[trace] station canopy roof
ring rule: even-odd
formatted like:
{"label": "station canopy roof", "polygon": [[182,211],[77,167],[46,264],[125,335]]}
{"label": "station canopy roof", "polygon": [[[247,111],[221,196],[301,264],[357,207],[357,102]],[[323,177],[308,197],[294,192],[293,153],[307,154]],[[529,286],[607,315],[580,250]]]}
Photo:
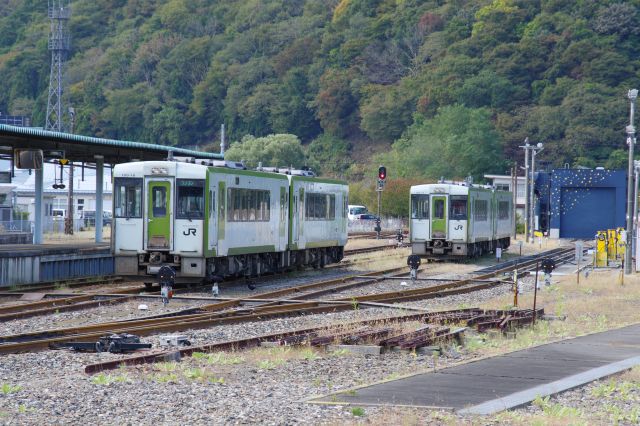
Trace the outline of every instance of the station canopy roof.
{"label": "station canopy roof", "polygon": [[59,158],[59,152],[64,151],[64,158],[74,162],[95,162],[96,156],[103,156],[105,164],[114,164],[126,162],[133,160],[145,161],[152,160],[165,160],[171,151],[176,156],[206,159],[223,159],[223,155],[216,153],[204,152],[155,144],[99,138],[44,130],[36,128],[5,125],[0,125],[0,156],[10,158],[13,149],[39,149],[43,150],[45,158]]}

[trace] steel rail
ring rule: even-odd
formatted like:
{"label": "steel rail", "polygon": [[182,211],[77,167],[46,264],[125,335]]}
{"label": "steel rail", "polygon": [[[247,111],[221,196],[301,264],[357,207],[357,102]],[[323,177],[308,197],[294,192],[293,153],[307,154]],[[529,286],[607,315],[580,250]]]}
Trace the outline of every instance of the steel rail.
{"label": "steel rail", "polygon": [[[500,269],[490,273],[453,282],[425,288],[360,296],[343,299],[313,301],[291,305],[273,304],[233,311],[187,315],[176,317],[159,318],[93,325],[68,329],[51,330],[43,332],[29,333],[21,335],[0,337],[0,342],[13,342],[0,345],[0,353],[12,353],[27,350],[39,350],[47,348],[51,344],[66,342],[83,338],[88,339],[97,339],[106,332],[133,333],[131,334],[145,335],[161,332],[170,332],[207,327],[217,325],[259,320],[273,317],[303,313],[310,314],[325,312],[332,312],[357,308],[358,304],[364,302],[392,302],[428,298],[474,291],[501,284],[501,281],[476,285],[469,285],[476,279],[487,279],[504,271]],[[210,310],[215,304],[217,310],[223,306],[232,307],[238,306],[240,298],[209,305]],[[528,266],[520,263],[519,268]]]}
{"label": "steel rail", "polygon": [[441,318],[454,318],[458,315],[465,315],[477,314],[482,311],[477,308],[467,308],[447,311],[438,311],[426,313],[397,315],[338,324],[303,328],[273,333],[242,339],[233,340],[210,344],[173,349],[169,351],[156,351],[126,358],[87,365],[84,372],[90,374],[117,368],[123,365],[137,365],[156,362],[169,352],[178,352],[183,356],[190,356],[195,352],[213,352],[243,349],[259,346],[261,342],[278,340],[290,337],[303,335],[336,327],[354,327],[381,324],[387,324],[393,321],[401,322],[416,321],[432,321]]}

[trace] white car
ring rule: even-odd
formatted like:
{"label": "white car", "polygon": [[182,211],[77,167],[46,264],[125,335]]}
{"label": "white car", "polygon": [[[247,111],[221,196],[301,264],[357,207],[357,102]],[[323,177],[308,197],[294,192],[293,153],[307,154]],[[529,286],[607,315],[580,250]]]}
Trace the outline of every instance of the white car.
{"label": "white car", "polygon": [[348,205],[348,220],[352,221],[360,219],[360,216],[364,214],[368,214],[369,213],[366,207],[361,205]]}

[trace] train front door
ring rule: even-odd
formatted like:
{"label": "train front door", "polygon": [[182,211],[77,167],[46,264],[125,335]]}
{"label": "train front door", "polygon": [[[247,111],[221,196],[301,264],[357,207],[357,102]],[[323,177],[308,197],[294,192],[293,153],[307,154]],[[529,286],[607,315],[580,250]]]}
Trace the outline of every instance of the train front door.
{"label": "train front door", "polygon": [[442,239],[447,237],[446,233],[447,227],[447,218],[446,214],[447,210],[447,197],[443,195],[436,195],[431,197],[431,239]]}
{"label": "train front door", "polygon": [[167,250],[171,248],[171,221],[173,209],[171,207],[171,182],[167,180],[149,180],[147,184],[148,207],[147,216],[147,249],[162,249]]}

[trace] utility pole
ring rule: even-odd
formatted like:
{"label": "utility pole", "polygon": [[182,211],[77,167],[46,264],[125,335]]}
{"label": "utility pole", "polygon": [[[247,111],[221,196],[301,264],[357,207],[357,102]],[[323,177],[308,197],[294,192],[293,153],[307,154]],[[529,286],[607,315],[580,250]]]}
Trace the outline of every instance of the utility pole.
{"label": "utility pole", "polygon": [[[632,245],[632,253],[635,254],[637,250],[638,214],[638,195],[639,185],[640,165],[640,161],[634,159],[634,186],[633,209],[633,227],[632,234],[633,232]],[[637,272],[637,266],[636,269]]]}
{"label": "utility pole", "polygon": [[529,202],[529,154],[530,146],[528,136],[525,139],[525,145],[519,147],[525,149],[525,214],[525,240],[528,244],[529,240]]}
{"label": "utility pole", "polygon": [[630,124],[626,127],[627,137],[627,143],[629,147],[627,186],[627,201],[626,224],[626,239],[624,272],[627,276],[632,273],[632,244],[633,222],[633,177],[635,134],[634,120],[635,104],[638,94],[638,89],[633,89],[628,91],[628,97],[630,101]]}
{"label": "utility pole", "polygon": [[514,240],[517,239],[517,199],[518,177],[518,165],[515,161],[512,170],[511,168],[511,172],[512,186],[511,184],[512,192],[512,204],[513,232]]}
{"label": "utility pole", "polygon": [[[68,195],[67,212],[65,220],[65,234],[69,235],[73,235],[74,221],[74,167],[72,161],[69,164],[69,172]],[[72,135],[74,131],[75,117],[75,109],[70,106],[68,110],[70,118],[70,132]]]}
{"label": "utility pole", "polygon": [[537,153],[543,149],[543,143],[539,143],[531,147],[532,152],[531,161],[531,185],[530,192],[531,202],[529,211],[530,213],[530,226],[531,242],[534,242],[534,231],[536,227],[535,216],[535,158]]}
{"label": "utility pole", "polygon": [[220,150],[220,154],[222,154],[224,156],[226,146],[225,145],[225,131],[224,124],[222,124],[221,127],[221,133]]}

